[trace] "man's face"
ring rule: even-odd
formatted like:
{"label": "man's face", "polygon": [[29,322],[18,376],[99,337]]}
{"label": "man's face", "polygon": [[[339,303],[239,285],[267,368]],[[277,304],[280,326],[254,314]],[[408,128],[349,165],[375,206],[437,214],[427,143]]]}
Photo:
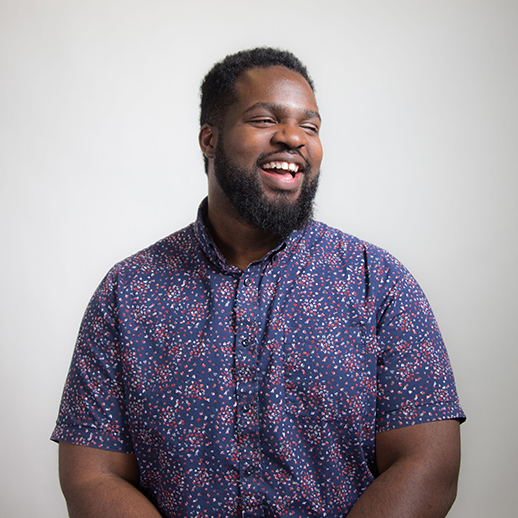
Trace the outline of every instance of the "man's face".
{"label": "man's face", "polygon": [[311,216],[322,156],[322,149],[319,137],[320,119],[314,95],[309,85],[301,75],[283,67],[251,68],[236,81],[237,101],[228,109],[219,132],[214,158],[214,175],[221,189],[244,220],[266,232],[285,235],[304,224]]}

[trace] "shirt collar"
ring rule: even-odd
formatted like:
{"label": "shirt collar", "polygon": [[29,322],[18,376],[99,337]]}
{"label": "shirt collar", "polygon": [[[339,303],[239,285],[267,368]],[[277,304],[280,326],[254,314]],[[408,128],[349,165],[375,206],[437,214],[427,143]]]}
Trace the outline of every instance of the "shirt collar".
{"label": "shirt collar", "polygon": [[[194,233],[199,245],[209,260],[224,270],[230,273],[236,273],[241,274],[242,270],[228,263],[215,244],[209,233],[205,223],[208,212],[208,198],[205,198],[199,205],[196,222],[194,224]],[[262,258],[252,264],[256,264],[262,262],[269,262],[278,257],[287,257],[292,254],[301,238],[308,230],[308,228],[315,222],[311,221],[307,226],[299,230],[294,230],[273,249]]]}

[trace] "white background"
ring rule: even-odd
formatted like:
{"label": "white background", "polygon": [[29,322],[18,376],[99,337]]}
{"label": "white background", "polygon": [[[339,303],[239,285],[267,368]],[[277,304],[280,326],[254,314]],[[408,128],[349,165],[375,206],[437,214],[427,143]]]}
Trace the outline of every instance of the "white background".
{"label": "white background", "polygon": [[192,221],[206,189],[201,156],[197,146],[198,86],[209,67],[230,52],[263,44],[290,49],[306,63],[314,79],[324,123],[322,138],[325,148],[322,186],[318,198],[317,218],[384,247],[402,260],[418,279],[432,303],[450,353],[463,406],[469,417],[463,428],[463,461],[458,499],[449,517],[517,517],[517,419],[516,404],[518,355],[516,325],[517,268],[518,58],[518,3],[514,0],[297,0],[228,1],[118,0],[0,0],[0,320],[0,421],[0,515],[9,518],[64,518],[67,514],[57,481],[57,446],[49,441],[82,312],[98,283],[112,264]]}

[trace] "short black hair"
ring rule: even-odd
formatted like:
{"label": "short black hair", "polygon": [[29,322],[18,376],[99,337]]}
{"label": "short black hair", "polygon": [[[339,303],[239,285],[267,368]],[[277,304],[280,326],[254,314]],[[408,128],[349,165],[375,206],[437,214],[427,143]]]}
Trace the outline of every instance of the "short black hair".
{"label": "short black hair", "polygon": [[201,85],[200,94],[201,99],[200,106],[200,126],[208,123],[218,126],[222,121],[227,108],[236,101],[236,95],[235,84],[240,75],[248,69],[259,67],[282,66],[298,73],[304,77],[314,92],[315,88],[304,64],[289,51],[266,47],[253,48],[255,49],[244,50],[228,56],[223,60],[215,64],[205,77]]}

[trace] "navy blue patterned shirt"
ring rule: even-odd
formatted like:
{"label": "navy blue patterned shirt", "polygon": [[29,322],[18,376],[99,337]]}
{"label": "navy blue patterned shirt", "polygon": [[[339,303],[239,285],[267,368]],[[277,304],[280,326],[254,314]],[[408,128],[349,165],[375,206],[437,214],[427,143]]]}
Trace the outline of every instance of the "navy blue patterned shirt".
{"label": "navy blue patterned shirt", "polygon": [[202,203],[197,222],[114,266],[98,288],[84,316],[52,439],[137,455],[141,489],[165,517],[285,517],[289,516],[344,517],[376,475],[374,443],[376,432],[435,420],[463,418],[446,350],[429,304],[415,280],[399,262],[383,250],[315,221],[290,235],[282,244],[243,271],[226,263],[204,227]]}

